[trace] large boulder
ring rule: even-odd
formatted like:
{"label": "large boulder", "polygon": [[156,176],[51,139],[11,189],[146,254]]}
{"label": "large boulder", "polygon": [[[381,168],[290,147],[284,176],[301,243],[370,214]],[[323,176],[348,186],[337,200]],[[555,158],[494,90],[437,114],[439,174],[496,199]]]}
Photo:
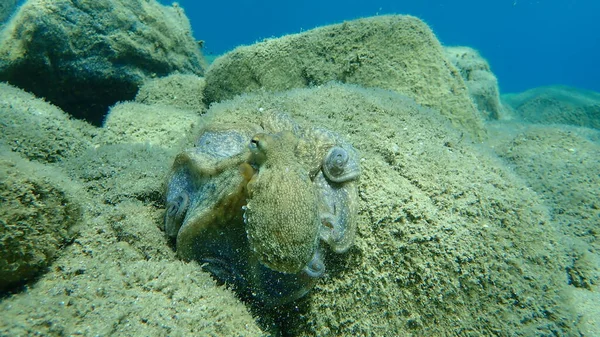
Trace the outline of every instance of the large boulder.
{"label": "large boulder", "polygon": [[113,207],[106,207],[96,200],[85,200],[96,214],[93,219],[87,220],[75,244],[70,245],[49,271],[30,290],[3,299],[0,305],[2,312],[0,316],[0,336],[58,335],[183,336],[263,336],[247,309],[235,297],[226,287],[218,287],[208,274],[203,272],[197,264],[178,261],[169,247],[163,234],[157,226],[162,219],[162,211],[150,206],[145,206],[138,202],[128,201]]}
{"label": "large boulder", "polygon": [[302,33],[269,40],[249,46],[239,47],[214,61],[207,72],[205,98],[208,103],[221,101],[242,93],[252,92],[263,88],[269,91],[276,91],[321,85],[330,81],[357,84],[367,87],[376,87],[392,90],[410,97],[422,105],[438,110],[451,120],[452,124],[477,138],[485,136],[482,122],[459,72],[446,58],[440,43],[427,25],[415,17],[398,15],[366,18],[318,28]]}
{"label": "large boulder", "polygon": [[503,102],[514,110],[516,116],[525,122],[545,124],[566,124],[600,129],[600,93],[572,87],[562,86],[548,86],[531,89],[521,93],[515,94],[508,94],[502,95]]}
{"label": "large boulder", "polygon": [[0,83],[0,142],[4,142],[12,151],[17,152],[31,160],[47,163],[53,163],[61,161],[69,157],[79,155],[93,144],[93,139],[99,130],[85,122],[71,118],[59,108],[22,90],[5,83]]}
{"label": "large boulder", "polygon": [[511,164],[514,169],[543,200],[549,207],[553,221],[564,235],[563,243],[568,246],[568,263],[566,267],[570,288],[567,294],[576,305],[583,336],[599,336],[600,320],[598,301],[600,282],[600,174],[600,131],[595,129],[565,125],[553,125],[531,124],[514,121],[509,123],[503,122],[493,122],[488,124],[490,145],[504,159]]}
{"label": "large boulder", "polygon": [[199,119],[198,113],[190,110],[183,110],[175,108],[171,106],[157,105],[149,105],[132,102],[123,102],[112,107],[104,123],[102,139],[100,141],[107,143],[138,143],[152,145],[158,145],[167,148],[179,148],[178,145],[185,141],[186,135],[194,137],[193,130],[196,130]]}
{"label": "large boulder", "polygon": [[568,236],[586,242],[600,258],[600,232],[598,225],[600,212],[600,131],[588,128],[562,125],[532,125],[524,124],[517,126],[513,124],[491,123],[489,127],[495,151],[514,166],[515,171],[526,180],[530,187],[543,198],[553,212],[553,219]]}
{"label": "large boulder", "polygon": [[5,81],[45,98],[74,116],[85,119],[97,125],[101,124],[108,107],[119,101],[133,99],[144,80],[157,76],[165,76],[175,71],[200,75],[204,72],[204,61],[197,44],[192,36],[190,25],[182,9],[177,5],[166,7],[153,0],[108,0],[86,1],[56,0],[29,0],[23,5],[0,34],[0,80]]}
{"label": "large boulder", "polygon": [[162,192],[163,182],[171,163],[172,152],[161,147],[141,144],[114,144],[112,145],[104,145],[89,149],[80,156],[64,161],[62,165],[70,176],[79,178],[86,190],[95,195],[105,203],[114,204],[129,199],[136,199],[147,203],[160,204],[162,200]]}
{"label": "large boulder", "polygon": [[141,86],[135,98],[135,101],[141,103],[149,105],[157,105],[170,106],[184,110],[190,110],[198,113],[203,113],[206,109],[203,100],[203,93],[205,86],[205,82],[204,78],[188,74],[173,74],[168,76],[149,80]]}
{"label": "large boulder", "polygon": [[0,147],[0,291],[24,284],[38,276],[58,257],[60,250],[73,239],[77,224],[82,222],[82,208],[75,184],[59,171],[41,164],[29,161],[11,152],[4,147]]}
{"label": "large boulder", "polygon": [[472,48],[463,46],[444,47],[446,56],[454,65],[459,71],[469,91],[471,97],[483,117],[488,120],[505,120],[510,118],[503,107],[500,100],[500,93],[496,76],[493,73],[487,61],[480,55],[478,51]]}
{"label": "large boulder", "polygon": [[265,92],[238,96],[233,99],[212,105],[204,117],[216,122],[241,123],[255,121],[264,110],[277,109],[288,113],[302,125],[323,126],[344,136],[360,152],[362,173],[358,185],[360,199],[356,245],[347,255],[326,254],[327,276],[321,280],[307,300],[288,310],[279,310],[274,314],[288,335],[301,336],[371,336],[442,336],[481,335],[486,336],[577,335],[571,309],[561,296],[567,285],[565,248],[542,200],[495,155],[468,140],[435,110],[422,107],[409,98],[390,91],[335,84],[308,89],[297,89],[274,94]]}

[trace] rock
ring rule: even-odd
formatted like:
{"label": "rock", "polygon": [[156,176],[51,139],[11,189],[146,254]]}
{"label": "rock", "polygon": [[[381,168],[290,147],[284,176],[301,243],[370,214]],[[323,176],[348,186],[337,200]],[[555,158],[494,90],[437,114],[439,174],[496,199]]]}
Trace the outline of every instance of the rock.
{"label": "rock", "polygon": [[203,102],[203,93],[205,86],[205,82],[204,78],[193,75],[174,74],[161,78],[151,79],[145,82],[138,92],[135,98],[135,102],[151,105],[171,106],[183,110],[190,110],[198,113],[202,113],[207,109]]}
{"label": "rock", "polygon": [[192,36],[190,25],[180,6],[164,7],[154,0],[100,0],[96,1],[40,0],[28,0],[19,10],[15,16],[0,34],[0,79],[31,92],[39,97],[43,97],[72,115],[97,125],[101,123],[109,107],[118,101],[133,99],[139,87],[146,79],[177,72],[201,75],[204,70],[204,61],[197,45]]}
{"label": "rock", "polygon": [[200,267],[195,263],[185,263],[176,260],[158,226],[162,219],[160,210],[137,202],[127,201],[115,207],[103,205],[96,201],[93,207],[98,214],[87,221],[75,243],[69,246],[47,274],[29,290],[3,299],[0,305],[0,336],[54,335],[58,332],[67,335],[112,335],[161,336],[165,335],[184,336],[264,336],[243,304],[226,287],[218,287],[208,274],[200,271]]}
{"label": "rock", "polygon": [[[488,123],[490,141],[495,151],[514,168],[515,172],[525,180],[528,186],[540,196],[548,206],[552,220],[563,235],[560,242],[568,247],[566,269],[569,286],[566,299],[575,304],[578,317],[585,318],[579,321],[584,334],[597,335],[589,330],[591,326],[600,327],[600,317],[590,307],[591,303],[598,303],[593,294],[597,294],[598,284],[600,284],[600,231],[598,225],[600,217],[600,175],[600,130],[564,125],[545,125],[524,123],[516,120],[509,122],[496,122]],[[589,292],[584,300],[582,291]]]}
{"label": "rock", "polygon": [[85,151],[81,156],[65,160],[62,165],[69,175],[75,178],[79,178],[86,189],[91,194],[99,196],[102,202],[114,205],[128,199],[138,200],[148,204],[161,204],[164,180],[175,153],[162,147],[143,144],[114,144],[110,145],[104,145]]}
{"label": "rock", "polygon": [[[590,291],[583,289],[574,289],[570,294],[573,298],[572,300],[580,310],[580,325],[581,335],[586,336],[596,336],[600,330],[600,306],[597,305],[600,301],[600,292],[596,291]],[[600,261],[596,261],[600,264]]]}
{"label": "rock", "polygon": [[479,335],[577,335],[573,309],[563,299],[562,294],[567,285],[565,247],[544,203],[515,173],[493,154],[468,140],[435,110],[422,107],[409,98],[388,90],[362,88],[350,85],[330,84],[310,89],[297,89],[279,93],[257,92],[212,105],[205,117],[220,123],[249,123],[264,110],[275,109],[286,112],[302,126],[323,125],[347,139],[361,154],[361,175],[358,181],[358,227],[354,246],[343,256],[326,255],[325,264],[330,267],[325,278],[317,284],[308,300],[289,310],[279,310],[274,314],[276,322],[283,322],[281,329],[290,335],[300,336],[351,335],[372,335],[457,336],[465,333],[465,328]]}
{"label": "rock", "polygon": [[149,105],[132,102],[125,102],[118,104],[111,108],[104,124],[103,133],[100,141],[107,144],[130,143],[146,144],[168,148],[175,148],[179,149],[180,144],[187,140],[186,136],[193,137],[197,136],[192,133],[198,125],[199,117],[198,113],[190,110],[182,110],[171,106]]}
{"label": "rock", "polygon": [[9,151],[5,148],[0,148],[0,291],[20,285],[40,275],[57,257],[61,249],[74,238],[76,225],[82,222],[82,208],[75,184],[57,170],[38,163],[31,162]]}
{"label": "rock", "polygon": [[469,96],[467,89],[458,71],[449,63],[439,42],[428,26],[419,19],[409,16],[377,16],[314,29],[306,32],[268,40],[249,46],[239,47],[214,61],[206,74],[205,102],[209,103],[221,101],[243,93],[253,92],[262,89],[277,91],[321,85],[331,81],[356,84],[366,87],[376,87],[392,90],[410,97],[420,104],[437,110],[451,120],[452,124],[477,138],[485,137],[481,119]]}
{"label": "rock", "polygon": [[502,99],[505,104],[510,106],[514,109],[516,117],[524,121],[532,123],[549,124],[565,124],[600,129],[600,93],[581,89],[563,86],[550,86],[531,89],[522,93],[502,95]]}
{"label": "rock", "polygon": [[600,160],[600,131],[593,129],[561,125],[544,125],[516,124],[491,123],[490,128],[490,138],[496,138],[494,150],[503,158],[513,165],[517,173],[527,181],[528,185],[542,197],[552,210],[554,220],[568,237],[578,238],[594,246],[599,255],[600,249],[598,222],[600,218],[600,178]]}
{"label": "rock", "polygon": [[445,47],[444,50],[446,56],[454,65],[459,71],[469,91],[469,94],[483,117],[488,120],[505,120],[511,118],[504,110],[500,100],[500,96],[497,78],[492,72],[488,63],[476,50],[469,47],[458,46],[456,47]]}
{"label": "rock", "polygon": [[82,121],[72,119],[59,108],[17,88],[4,83],[0,83],[0,141],[5,143],[12,151],[17,152],[31,160],[47,163],[55,163],[70,157],[79,155],[93,144],[93,138],[98,133],[98,129]]}

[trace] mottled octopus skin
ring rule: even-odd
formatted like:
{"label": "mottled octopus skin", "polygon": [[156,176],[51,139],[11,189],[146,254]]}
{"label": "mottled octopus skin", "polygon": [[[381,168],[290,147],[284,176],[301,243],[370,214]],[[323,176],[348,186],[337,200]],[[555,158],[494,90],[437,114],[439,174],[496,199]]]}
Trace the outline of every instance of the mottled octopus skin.
{"label": "mottled octopus skin", "polygon": [[287,115],[279,112],[267,111],[257,120],[257,124],[209,124],[203,129],[195,146],[177,156],[166,185],[165,233],[176,242],[177,255],[186,260],[194,260],[221,282],[229,284],[244,297],[257,300],[271,306],[287,303],[306,295],[325,271],[324,254],[325,245],[336,253],[343,253],[352,246],[355,234],[358,195],[355,181],[360,173],[356,151],[333,132],[317,127],[302,128]]}
{"label": "mottled octopus skin", "polygon": [[[203,130],[194,148],[185,151],[177,156],[167,180],[166,198],[167,210],[165,217],[165,231],[172,238],[178,237],[184,222],[188,223],[191,216],[199,209],[214,207],[228,208],[218,205],[223,204],[219,193],[214,193],[217,187],[226,191],[221,195],[234,194],[239,195],[244,183],[241,176],[232,170],[241,163],[246,161],[250,153],[245,145],[254,133],[260,130],[255,126],[240,126],[237,130],[229,129],[223,125],[215,124]],[[216,204],[211,206],[202,203]]]}
{"label": "mottled octopus skin", "polygon": [[[167,212],[165,216],[165,231],[172,237],[176,237],[177,254],[182,258],[188,260],[196,259],[200,256],[209,255],[215,252],[209,248],[214,240],[206,240],[208,233],[213,233],[228,223],[238,223],[242,220],[239,212],[231,212],[231,210],[240,209],[246,203],[246,185],[249,178],[239,173],[239,165],[247,160],[250,152],[244,147],[240,147],[239,143],[246,143],[255,130],[250,130],[245,133],[224,129],[220,126],[204,131],[198,141],[199,146],[183,152],[176,157],[170,176],[167,188]],[[178,205],[182,199],[188,201],[182,205],[187,206],[184,216],[179,215],[183,211],[171,212],[172,207]],[[198,241],[202,241],[205,245],[199,245]],[[197,240],[200,236],[204,240]]]}
{"label": "mottled octopus skin", "polygon": [[258,134],[253,139],[251,148],[258,171],[248,184],[249,198],[245,215],[249,242],[264,264],[273,269],[281,272],[292,273],[300,272],[311,260],[314,254],[320,227],[318,211],[318,196],[306,168],[299,164],[295,154],[298,139],[292,132],[286,131],[274,135]]}
{"label": "mottled octopus skin", "polygon": [[320,196],[320,212],[323,226],[321,228],[320,238],[327,243],[334,252],[339,253],[344,253],[353,245],[356,230],[356,226],[349,226],[344,224],[354,224],[357,220],[357,201],[358,197],[354,182],[349,182],[344,185],[338,184],[330,184],[322,172],[314,179]]}

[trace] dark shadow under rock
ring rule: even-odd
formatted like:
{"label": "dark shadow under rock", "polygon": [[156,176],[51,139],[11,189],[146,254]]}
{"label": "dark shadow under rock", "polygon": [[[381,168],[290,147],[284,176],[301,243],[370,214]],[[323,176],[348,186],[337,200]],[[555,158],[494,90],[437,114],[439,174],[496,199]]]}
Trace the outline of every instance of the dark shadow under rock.
{"label": "dark shadow under rock", "polygon": [[0,34],[0,80],[5,81],[45,98],[75,117],[100,125],[109,107],[119,101],[134,99],[138,89],[145,79],[177,72],[202,75],[204,71],[204,60],[192,36],[190,25],[180,6],[166,7],[154,1],[140,1],[107,0],[83,2],[30,0],[23,5]]}

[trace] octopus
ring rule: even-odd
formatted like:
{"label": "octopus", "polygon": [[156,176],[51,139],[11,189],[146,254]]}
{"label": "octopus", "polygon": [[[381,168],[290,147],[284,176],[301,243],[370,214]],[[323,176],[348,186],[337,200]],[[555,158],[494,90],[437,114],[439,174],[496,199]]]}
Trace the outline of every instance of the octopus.
{"label": "octopus", "polygon": [[337,134],[320,127],[301,127],[285,113],[270,111],[259,116],[256,124],[229,124],[209,123],[202,130],[194,146],[176,156],[166,184],[166,206],[164,228],[166,235],[174,241],[178,257],[188,261],[195,260],[218,281],[229,285],[243,297],[257,300],[261,303],[272,306],[288,303],[306,295],[326,272],[325,253],[343,254],[353,246],[357,222],[357,181],[360,171],[357,151]]}

